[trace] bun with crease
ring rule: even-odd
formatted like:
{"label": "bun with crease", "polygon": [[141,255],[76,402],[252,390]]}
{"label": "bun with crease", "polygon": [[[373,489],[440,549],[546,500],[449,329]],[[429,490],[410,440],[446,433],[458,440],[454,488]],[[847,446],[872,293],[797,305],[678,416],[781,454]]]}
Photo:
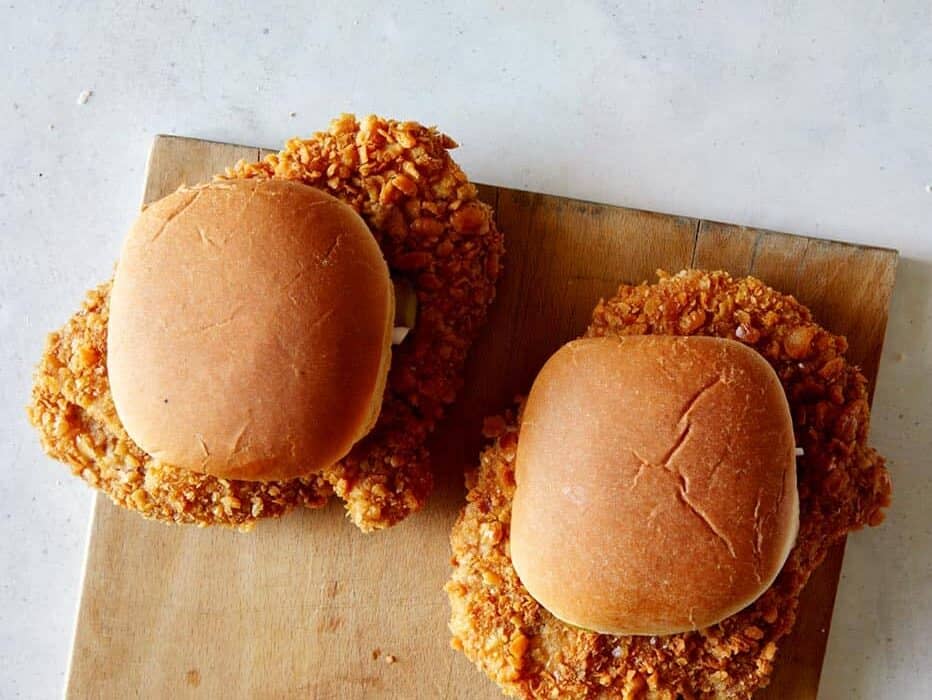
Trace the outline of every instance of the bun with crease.
{"label": "bun with crease", "polygon": [[112,287],[107,347],[110,386],[119,420],[135,443],[163,463],[225,478],[260,481],[286,479],[312,474],[340,460],[373,426],[379,414],[390,360],[394,302],[388,267],[367,225],[349,205],[313,187],[284,180],[221,181],[177,191],[145,209],[127,237]]}
{"label": "bun with crease", "polygon": [[514,568],[528,592],[557,618],[584,629],[617,635],[666,635],[714,625],[752,603],[773,583],[795,542],[799,516],[793,427],[786,397],[774,370],[759,354],[737,342],[718,338],[651,335],[579,339],[566,345],[550,358],[536,379],[524,409],[517,452],[511,531],[511,554]]}

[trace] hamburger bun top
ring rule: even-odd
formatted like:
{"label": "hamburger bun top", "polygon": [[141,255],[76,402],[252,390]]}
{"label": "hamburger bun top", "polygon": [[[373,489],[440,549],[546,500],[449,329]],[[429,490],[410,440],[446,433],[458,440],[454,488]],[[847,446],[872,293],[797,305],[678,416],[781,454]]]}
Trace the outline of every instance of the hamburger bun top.
{"label": "hamburger bun top", "polygon": [[798,524],[794,434],[786,397],[774,370],[758,353],[734,341],[705,337],[631,336],[581,339],[567,344],[551,357],[536,378],[523,412],[516,461],[516,489],[512,508],[511,555],[516,572],[531,595],[559,619],[587,630],[620,635],[665,635],[713,625],[755,601],[774,581],[795,541]]}
{"label": "hamburger bun top", "polygon": [[394,300],[388,269],[379,247],[365,223],[352,208],[324,192],[296,182],[281,180],[222,181],[179,190],[145,208],[125,241],[111,292],[107,368],[116,412],[129,435],[145,452],[168,464],[225,478],[252,480],[280,480],[311,474],[341,459],[372,428],[379,413],[389,364]]}

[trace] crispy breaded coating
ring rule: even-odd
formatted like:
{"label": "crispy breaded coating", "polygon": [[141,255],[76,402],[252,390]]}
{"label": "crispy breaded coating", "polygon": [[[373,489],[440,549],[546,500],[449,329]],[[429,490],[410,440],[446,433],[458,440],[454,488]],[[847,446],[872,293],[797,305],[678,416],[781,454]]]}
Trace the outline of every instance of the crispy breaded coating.
{"label": "crispy breaded coating", "polygon": [[105,493],[116,503],[156,519],[184,523],[233,525],[246,529],[254,518],[280,515],[295,505],[318,507],[324,505],[331,491],[330,484],[320,476],[275,484],[223,480],[161,464],[142,451],[127,435],[116,414],[109,388],[106,367],[106,340],[110,283],[106,283],[88,293],[82,310],[70,319],[63,329],[49,336],[47,348],[36,374],[30,416],[39,431],[44,448],[50,455],[67,463],[75,474]]}
{"label": "crispy breaded coating", "polygon": [[845,362],[846,341],[815,324],[809,311],[790,296],[775,291],[754,278],[733,279],[726,273],[689,270],[671,277],[662,274],[657,285],[622,286],[614,298],[598,303],[586,336],[645,334],[708,335],[739,340],[760,352],[776,369],[791,406],[797,445],[805,450],[797,462],[801,526],[796,544],[775,583],[755,603],[717,625],[699,631],[660,637],[605,636],[566,625],[542,608],[521,585],[510,561],[509,530],[519,421],[513,413],[486,420],[486,434],[495,440],[481,455],[479,467],[467,477],[467,504],[451,532],[453,575],[446,587],[451,602],[453,642],[509,695],[526,698],[720,698],[746,698],[769,681],[779,640],[793,628],[801,588],[835,542],[854,529],[879,524],[890,499],[890,482],[882,457],[866,445],[869,417],[866,380],[858,369]]}
{"label": "crispy breaded coating", "polygon": [[393,276],[409,278],[418,296],[418,322],[394,354],[378,424],[344,459],[319,474],[285,482],[243,482],[196,474],[155,461],[134,445],[116,416],[107,381],[106,348],[109,282],[90,292],[82,310],[50,338],[36,374],[29,414],[46,451],[118,504],[162,521],[206,525],[219,524],[249,529],[258,518],[279,516],[294,506],[321,507],[333,493],[345,500],[349,517],[365,532],[393,525],[423,505],[433,484],[425,440],[461,386],[465,356],[484,321],[495,291],[504,244],[489,207],[478,200],[476,189],[446,152],[457,145],[447,136],[413,122],[398,122],[370,116],[361,122],[345,114],[308,140],[289,140],[284,150],[257,163],[238,163],[221,178],[286,178],[319,187],[356,208],[380,244]]}

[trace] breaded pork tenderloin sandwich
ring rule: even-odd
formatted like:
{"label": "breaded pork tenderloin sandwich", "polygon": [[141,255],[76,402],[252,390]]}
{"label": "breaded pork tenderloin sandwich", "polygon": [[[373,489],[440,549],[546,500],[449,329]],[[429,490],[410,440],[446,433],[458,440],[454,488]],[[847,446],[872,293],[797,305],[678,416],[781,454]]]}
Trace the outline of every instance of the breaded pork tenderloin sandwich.
{"label": "breaded pork tenderloin sandwich", "polygon": [[89,293],[82,309],[52,335],[36,374],[29,414],[47,452],[119,505],[161,521],[250,528],[258,518],[279,516],[295,506],[321,507],[333,493],[344,499],[350,518],[365,532],[395,524],[426,502],[432,480],[425,440],[461,387],[463,362],[494,297],[504,243],[491,211],[447,152],[456,145],[448,136],[415,123],[344,115],[310,139],[288,141],[284,150],[257,163],[239,163],[209,183],[181,189],[146,207],[126,238],[114,278]]}
{"label": "breaded pork tenderloin sandwich", "polygon": [[453,643],[510,696],[525,698],[746,699],[769,681],[780,641],[793,628],[802,589],[831,546],[852,530],[880,523],[890,499],[890,483],[883,458],[866,444],[869,416],[865,377],[845,359],[846,341],[818,325],[804,306],[753,278],[733,279],[726,273],[688,270],[650,285],[622,286],[614,298],[598,303],[585,337],[562,346],[544,365],[517,412],[486,420],[486,434],[494,439],[467,480],[467,503],[452,531],[453,575],[446,588],[451,602]]}

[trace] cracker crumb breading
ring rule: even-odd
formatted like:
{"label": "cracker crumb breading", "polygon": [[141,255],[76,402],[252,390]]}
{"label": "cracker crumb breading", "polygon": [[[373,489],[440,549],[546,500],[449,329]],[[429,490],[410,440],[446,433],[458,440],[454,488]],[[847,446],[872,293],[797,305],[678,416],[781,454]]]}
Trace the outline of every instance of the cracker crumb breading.
{"label": "cracker crumb breading", "polygon": [[59,331],[51,335],[36,374],[29,414],[49,455],[70,465],[72,472],[108,495],[114,502],[157,520],[202,525],[220,524],[249,530],[258,518],[279,516],[295,506],[322,507],[333,493],[344,499],[349,516],[364,532],[393,525],[424,505],[433,481],[425,440],[461,387],[464,359],[486,316],[500,270],[503,242],[489,207],[479,201],[477,191],[447,152],[457,144],[434,128],[370,116],[360,122],[353,115],[343,115],[308,140],[289,140],[284,150],[257,163],[240,162],[220,178],[284,178],[319,187],[354,207],[362,215],[381,247],[393,276],[408,278],[418,295],[418,323],[401,345],[394,347],[388,384],[377,426],[341,461],[317,475],[281,482],[244,482],[192,473],[154,460],[133,444],[116,415],[108,384],[106,358],[109,282],[89,292],[83,308]]}
{"label": "cracker crumb breading", "polygon": [[514,413],[485,421],[486,436],[494,440],[481,456],[478,468],[467,476],[467,503],[451,535],[453,575],[446,587],[451,603],[452,647],[459,649],[511,696],[526,698],[725,699],[747,698],[769,681],[779,642],[793,627],[801,590],[830,547],[850,531],[880,523],[890,499],[890,482],[882,457],[866,445],[869,417],[866,381],[860,371],[845,360],[846,340],[819,327],[804,306],[753,278],[733,279],[727,273],[690,270],[671,276],[661,273],[659,283],[621,287],[615,297],[597,305],[586,335],[693,334],[738,339],[758,351],[775,367],[792,410],[796,443],[804,450],[797,463],[801,526],[797,542],[775,583],[752,605],[715,626],[698,631],[661,637],[610,636],[584,631],[557,620],[530,596],[518,579],[510,559],[509,531],[519,419]]}

